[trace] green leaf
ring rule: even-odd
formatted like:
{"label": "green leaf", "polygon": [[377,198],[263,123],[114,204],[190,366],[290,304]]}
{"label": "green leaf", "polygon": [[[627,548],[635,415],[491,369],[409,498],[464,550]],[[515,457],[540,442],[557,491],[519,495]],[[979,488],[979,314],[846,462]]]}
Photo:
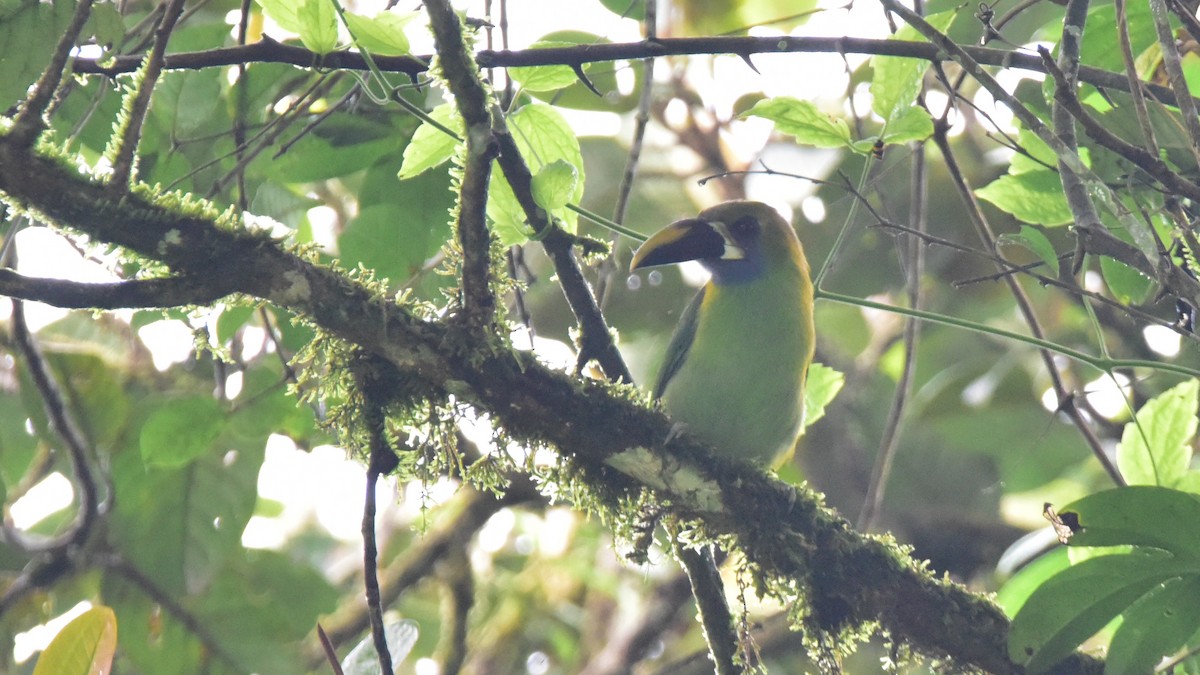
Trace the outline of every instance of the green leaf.
{"label": "green leaf", "polygon": [[143,461],[149,467],[181,467],[208,453],[224,426],[226,415],[220,404],[211,396],[194,395],[170,400],[153,411],[142,428],[139,443]]}
{"label": "green leaf", "polygon": [[[1080,56],[1083,63],[1104,69],[1123,72],[1124,64],[1120,49],[1117,48],[1113,30],[1117,24],[1115,6],[1111,3],[1098,3],[1089,10],[1086,25],[1088,30],[1084,30],[1080,45]],[[1132,51],[1135,57],[1156,43],[1156,35],[1149,3],[1126,3],[1126,14]],[[1142,77],[1148,77],[1150,72],[1141,72]],[[1107,30],[1094,28],[1108,26]]]}
{"label": "green leaf", "polygon": [[[577,171],[577,182],[568,202],[577,203],[582,198],[584,187],[584,165],[577,136],[563,117],[551,105],[531,104],[522,107],[508,117],[508,127],[519,149],[529,164],[531,172],[536,175],[545,167],[561,159]],[[490,187],[487,214],[493,223],[494,230],[503,246],[521,243],[528,239],[529,231],[525,223],[525,215],[506,181],[493,180]],[[559,219],[562,226],[569,232],[575,232],[578,216],[573,211],[564,211]],[[501,176],[500,168],[494,167],[494,175]]]}
{"label": "green leaf", "polygon": [[256,307],[248,305],[234,305],[224,307],[218,317],[216,324],[216,338],[219,344],[223,345],[233,338],[237,331],[241,329],[254,315],[257,311]]}
{"label": "green leaf", "polygon": [[292,0],[256,0],[262,8],[264,13],[283,29],[292,33],[299,34],[302,30],[302,23],[299,15],[300,4]]}
{"label": "green leaf", "polygon": [[[513,67],[508,70],[510,77],[528,91],[542,92],[559,90],[576,83],[579,79],[572,67],[561,65]],[[542,39],[530,45],[530,49],[539,49],[576,46],[577,43],[567,41]]]}
{"label": "green leaf", "polygon": [[1045,234],[1039,229],[1023,224],[1018,233],[1004,233],[998,237],[997,243],[1001,245],[1017,245],[1025,248],[1038,256],[1045,266],[1046,273],[1052,276],[1057,275],[1059,267],[1057,252]]}
{"label": "green leaf", "polygon": [[1131,486],[1111,489],[1090,495],[1063,507],[1058,513],[1075,513],[1083,529],[1071,536],[1070,545],[1099,547],[1128,545],[1161,549],[1179,557],[1200,560],[1200,539],[1196,530],[1200,522],[1200,496],[1185,492],[1156,486]]}
{"label": "green leaf", "polygon": [[615,14],[638,21],[644,20],[646,5],[646,0],[600,0],[601,4]]}
{"label": "green leaf", "polygon": [[288,152],[265,167],[264,171],[271,179],[289,183],[310,182],[343,176],[369,167],[388,154],[399,151],[400,144],[396,129],[388,124],[349,115],[336,114],[292,145]]}
{"label": "green leaf", "polygon": [[1170,579],[1200,573],[1200,560],[1181,561],[1162,553],[1136,550],[1128,554],[1094,557],[1075,564],[1051,578],[1033,593],[1013,619],[1008,643],[1010,658],[1024,665],[1029,673],[1047,672],[1059,661],[1154,588]]}
{"label": "green leaf", "polygon": [[[492,229],[502,247],[521,244],[527,242],[533,233],[526,223],[525,213],[508,183],[504,180],[493,180],[490,185],[488,202],[486,208],[487,217],[492,221]],[[493,176],[499,176],[501,171],[497,163],[493,163]]]}
{"label": "green leaf", "polygon": [[410,50],[409,42],[403,28],[419,15],[415,12],[403,14],[391,12],[382,12],[373,17],[369,17],[349,12],[344,13],[347,25],[354,38],[356,46],[371,53],[387,56],[398,56],[408,54]]}
{"label": "green leaf", "polygon": [[213,452],[179,469],[147,468],[136,452],[122,452],[114,457],[112,473],[115,490],[121,497],[115,504],[111,525],[113,552],[129,560],[172,595],[200,593],[207,588],[230,554],[241,550],[241,534],[253,512],[257,496],[257,479],[265,450],[261,445],[217,454]]}
{"label": "green leaf", "polygon": [[[1013,175],[1033,171],[1048,171],[1057,166],[1057,157],[1052,149],[1039,137],[1031,131],[1023,128],[1019,131],[1017,141],[1019,146],[1027,152],[1028,156],[1018,152],[1013,155],[1008,173]],[[1082,148],[1080,153],[1084,152],[1087,148]]]}
{"label": "green leaf", "polygon": [[311,567],[280,552],[242,550],[216,578],[211,588],[195,601],[195,612],[224,650],[231,655],[249,672],[257,672],[263,675],[289,675],[307,670],[300,661],[300,643],[313,628],[319,615],[333,611],[339,595],[325,578]]}
{"label": "green leaf", "polygon": [[976,195],[1024,222],[1049,226],[1063,225],[1072,222],[1073,218],[1066,201],[1058,175],[1052,171],[1042,170],[1002,176],[985,187],[976,190]]}
{"label": "green leaf", "polygon": [[1003,584],[996,595],[996,601],[1010,618],[1016,614],[1028,599],[1046,580],[1070,566],[1069,549],[1065,547],[1056,547],[1023,567]]}
{"label": "green leaf", "polygon": [[852,144],[849,128],[844,120],[821,113],[812,102],[784,96],[759,101],[741,117],[757,116],[773,121],[778,131],[794,136],[799,143],[827,148],[848,147]]}
{"label": "green leaf", "polygon": [[74,12],[74,3],[63,0],[47,3],[30,0],[19,0],[10,4],[6,11],[0,12],[0,110],[7,110],[25,95],[29,86],[35,82],[49,62],[59,36],[66,26]]}
{"label": "green leaf", "polygon": [[1100,266],[1106,285],[1114,298],[1125,304],[1136,305],[1145,302],[1155,287],[1154,281],[1144,275],[1136,269],[1108,256],[1100,256]]}
{"label": "green leaf", "polygon": [[[924,76],[929,67],[928,60],[890,56],[876,56],[871,59],[873,74],[870,90],[872,97],[872,110],[890,124],[898,112],[912,106],[919,94]],[[943,33],[948,29],[957,14],[955,9],[927,16],[925,20]],[[905,24],[889,39],[900,41],[926,41],[916,29]]]}
{"label": "green leaf", "polygon": [[881,137],[882,141],[886,144],[900,144],[925,140],[933,134],[933,123],[928,111],[921,107],[914,106],[897,109],[889,120]]}
{"label": "green leaf", "polygon": [[1169,579],[1151,591],[1123,614],[1123,621],[1113,636],[1105,660],[1105,672],[1117,675],[1124,673],[1151,673],[1164,656],[1170,655],[1186,644],[1200,626],[1200,602],[1195,601],[1200,595],[1200,576]]}
{"label": "green leaf", "polygon": [[574,166],[563,159],[559,159],[543,167],[532,179],[532,191],[534,199],[540,206],[548,211],[557,211],[569,203],[574,194],[579,181],[578,173]]}
{"label": "green leaf", "polygon": [[211,121],[223,103],[219,70],[204,71],[173,71],[164,73],[154,92],[151,114],[162,122],[164,127],[179,135],[190,135]]}
{"label": "green leaf", "polygon": [[[399,173],[400,180],[410,178],[439,165],[451,158],[460,141],[434,126],[428,123],[423,122],[414,133],[403,153],[403,163]],[[442,103],[429,112],[430,117],[445,126],[457,132],[461,138],[465,132],[465,127],[454,103]]]}
{"label": "green leaf", "polygon": [[113,3],[93,4],[84,33],[92,35],[96,38],[96,42],[101,45],[111,45],[117,43],[125,36],[126,31],[123,16]]}
{"label": "green leaf", "polygon": [[93,606],[66,625],[54,638],[40,656],[33,671],[33,675],[90,675],[110,672],[117,644],[117,628],[116,617],[112,609],[106,606]]}
{"label": "green leaf", "polygon": [[[454,199],[448,170],[431,171],[405,181],[397,181],[393,163],[381,163],[367,172],[359,215],[348,223],[338,242],[340,258],[346,267],[351,268],[359,264],[375,270],[379,275],[398,283],[404,282],[422,269],[426,261],[437,253],[450,236],[449,221]],[[384,191],[373,186],[385,182],[392,187]]]}
{"label": "green leaf", "polygon": [[303,44],[310,50],[318,54],[326,54],[331,52],[336,48],[338,38],[336,14],[332,4],[332,0],[301,0],[300,6],[296,13],[299,24],[298,34]]}
{"label": "green leaf", "polygon": [[1200,383],[1192,378],[1146,402],[1136,414],[1135,420],[1126,424],[1116,452],[1117,466],[1130,485],[1169,485],[1181,478],[1186,471],[1191,457],[1191,444],[1197,429],[1197,406]]}
{"label": "green leaf", "polygon": [[[640,95],[642,64],[640,60],[622,61],[584,63],[582,69],[588,80],[600,95],[588,88],[569,66],[541,66],[510,68],[508,73],[535,97],[561,108],[614,112],[627,112],[636,108]],[[574,30],[560,30],[543,35],[532,48],[564,47],[611,44],[611,40],[590,32]],[[617,77],[618,72],[632,74],[632,87],[621,88]]]}
{"label": "green leaf", "polygon": [[823,417],[826,407],[833,400],[844,385],[845,378],[842,373],[820,363],[812,363],[808,372],[805,389],[805,414],[804,423],[806,428],[816,422]]}

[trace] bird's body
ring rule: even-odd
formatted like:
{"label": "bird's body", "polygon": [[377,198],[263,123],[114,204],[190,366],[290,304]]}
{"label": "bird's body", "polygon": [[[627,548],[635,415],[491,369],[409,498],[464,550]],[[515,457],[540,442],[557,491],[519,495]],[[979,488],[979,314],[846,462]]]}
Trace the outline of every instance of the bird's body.
{"label": "bird's body", "polygon": [[669,415],[692,435],[726,456],[773,469],[789,457],[803,429],[804,386],[815,343],[812,315],[813,291],[807,259],[793,229],[771,208],[758,202],[732,201],[707,209],[694,219],[678,221],[651,237],[634,256],[633,268],[698,259],[713,275],[684,313],[672,339],[655,389]]}

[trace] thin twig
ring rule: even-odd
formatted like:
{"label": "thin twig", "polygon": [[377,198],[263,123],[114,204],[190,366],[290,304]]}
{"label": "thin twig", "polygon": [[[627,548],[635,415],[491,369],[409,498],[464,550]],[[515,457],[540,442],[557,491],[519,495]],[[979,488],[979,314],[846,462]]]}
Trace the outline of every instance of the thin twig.
{"label": "thin twig", "polygon": [[[628,204],[633,188],[642,151],[646,129],[650,120],[650,108],[652,104],[655,58],[649,57],[642,60],[641,89],[637,111],[634,117],[634,127],[623,173],[618,188],[612,219],[616,224],[624,224]],[[596,292],[601,309],[606,306],[618,268],[618,244],[621,236],[615,231],[611,238],[611,251],[602,264],[599,271]],[[645,7],[645,17],[643,23],[643,35],[646,40],[655,40],[657,36],[657,2],[646,2]]]}
{"label": "thin twig", "polygon": [[1142,131],[1145,147],[1153,157],[1159,157],[1159,152],[1156,137],[1148,112],[1142,87],[1142,83],[1138,75],[1133,53],[1129,31],[1127,11],[1127,0],[1115,0],[1117,24],[1116,28],[1126,75],[1129,82],[1135,113]]}
{"label": "thin twig", "polygon": [[1183,122],[1191,141],[1191,150],[1196,161],[1200,166],[1200,118],[1195,101],[1191,99],[1175,38],[1174,31],[1170,23],[1169,11],[1166,5],[1166,0],[1150,0],[1151,15],[1161,49],[1162,63],[1172,90],[1174,91]]}
{"label": "thin twig", "polygon": [[[56,45],[51,57],[50,61],[13,120],[9,134],[25,146],[30,146],[45,127],[46,121],[43,117],[53,100],[64,75],[75,43],[87,22],[94,0],[81,0],[77,6],[70,22]],[[39,4],[25,5],[24,11],[38,11],[49,10],[49,6]]]}
{"label": "thin twig", "polygon": [[40,348],[37,344],[26,321],[23,301],[13,299],[11,314],[12,329],[14,341],[25,362],[26,369],[41,399],[53,432],[61,439],[70,457],[79,504],[75,519],[68,530],[53,538],[33,545],[20,545],[27,553],[71,548],[82,545],[92,533],[100,512],[99,493],[87,439],[75,421],[64,394]]}
{"label": "thin twig", "polygon": [[[1039,351],[1058,400],[1087,443],[1097,459],[1118,485],[1124,484],[1120,473],[1107,455],[1103,446],[1087,422],[1073,406],[1068,407],[1065,403],[1070,400],[1071,394],[1063,382],[1052,352],[1045,347]],[[945,128],[935,129],[934,140],[944,158],[946,166],[977,233],[989,251],[995,252],[995,236],[959,166],[956,158],[950,147]],[[1017,281],[1010,276],[1003,277],[1035,339],[1044,342],[1042,330],[1026,294]]]}
{"label": "thin twig", "polygon": [[167,44],[184,7],[185,0],[166,0],[164,13],[155,31],[153,44],[145,59],[145,66],[136,86],[137,88],[123,121],[123,125],[112,161],[112,173],[109,184],[116,195],[127,191],[132,178],[138,146],[144,123],[157,82],[163,70]]}
{"label": "thin twig", "polygon": [[[912,318],[907,318],[903,332],[904,350],[904,366],[895,390],[870,482],[856,526],[859,530],[866,531],[874,529],[882,509],[888,481],[901,435],[907,403],[911,395],[917,363],[917,345],[920,334],[920,322]],[[911,174],[909,222],[916,233],[925,234],[927,227],[928,191],[925,142],[919,142],[913,153]],[[903,237],[904,259],[908,263],[906,283],[909,305],[915,309],[921,309],[921,285],[925,263],[925,245],[919,236]]]}

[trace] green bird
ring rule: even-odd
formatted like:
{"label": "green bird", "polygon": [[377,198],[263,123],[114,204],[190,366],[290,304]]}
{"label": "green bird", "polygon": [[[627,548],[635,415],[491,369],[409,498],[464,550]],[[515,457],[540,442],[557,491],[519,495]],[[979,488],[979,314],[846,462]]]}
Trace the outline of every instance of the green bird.
{"label": "green bird", "polygon": [[720,455],[774,469],[789,459],[804,428],[804,391],[807,372],[814,354],[813,291],[809,265],[794,229],[771,207],[755,201],[729,201],[704,210],[696,217],[678,221],[652,235],[635,253],[630,270],[696,259],[711,273],[711,279],[687,306],[670,342],[654,392],[671,418],[691,435],[715,449]]}

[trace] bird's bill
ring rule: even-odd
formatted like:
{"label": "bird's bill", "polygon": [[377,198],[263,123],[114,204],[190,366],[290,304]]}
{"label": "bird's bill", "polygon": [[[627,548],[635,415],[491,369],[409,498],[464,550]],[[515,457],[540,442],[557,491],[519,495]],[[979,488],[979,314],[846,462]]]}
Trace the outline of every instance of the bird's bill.
{"label": "bird's bill", "polygon": [[635,253],[630,268],[630,272],[642,268],[694,260],[707,259],[729,258],[732,245],[720,231],[713,224],[701,219],[693,218],[677,221],[658,231],[642,244]]}

